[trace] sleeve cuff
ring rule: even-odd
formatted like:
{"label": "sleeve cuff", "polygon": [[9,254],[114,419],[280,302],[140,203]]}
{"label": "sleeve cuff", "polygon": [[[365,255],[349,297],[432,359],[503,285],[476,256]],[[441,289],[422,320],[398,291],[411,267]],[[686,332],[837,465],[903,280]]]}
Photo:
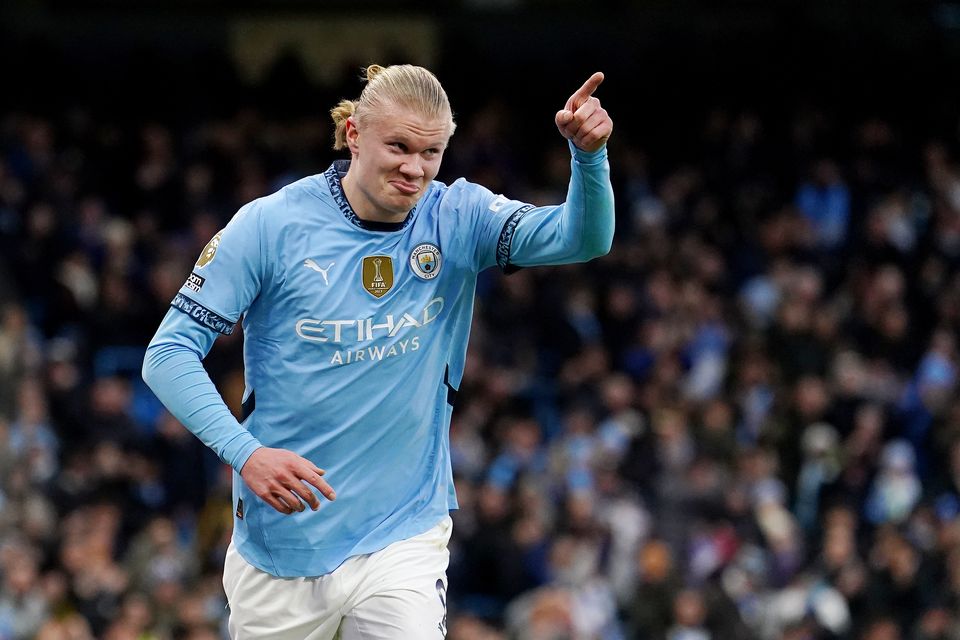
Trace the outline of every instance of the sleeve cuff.
{"label": "sleeve cuff", "polygon": [[593,152],[588,152],[580,149],[574,145],[572,141],[568,140],[568,145],[571,151],[574,160],[583,165],[593,165],[600,164],[607,160],[607,145],[605,144],[599,149]]}
{"label": "sleeve cuff", "polygon": [[224,448],[221,454],[221,459],[235,469],[239,473],[252,453],[263,446],[255,437],[248,432],[244,431],[242,435],[237,437]]}

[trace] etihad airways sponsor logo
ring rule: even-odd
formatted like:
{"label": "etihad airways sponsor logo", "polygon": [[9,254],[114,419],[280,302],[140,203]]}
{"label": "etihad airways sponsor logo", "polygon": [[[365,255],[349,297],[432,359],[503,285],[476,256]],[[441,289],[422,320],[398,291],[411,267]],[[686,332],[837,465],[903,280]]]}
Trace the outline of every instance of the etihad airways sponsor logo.
{"label": "etihad airways sponsor logo", "polygon": [[401,330],[408,328],[418,328],[429,324],[438,318],[444,307],[444,298],[438,297],[431,300],[419,311],[386,314],[380,318],[348,319],[319,319],[307,318],[298,320],[296,324],[296,334],[303,339],[312,342],[341,344],[343,343],[364,342],[384,337],[391,338],[397,336]]}
{"label": "etihad airways sponsor logo", "polygon": [[353,350],[349,349],[342,349],[334,351],[330,359],[330,365],[341,365],[364,361],[380,361],[386,358],[401,356],[411,352],[417,351],[421,348],[420,336],[414,336],[411,338],[399,340],[388,346],[369,346]]}

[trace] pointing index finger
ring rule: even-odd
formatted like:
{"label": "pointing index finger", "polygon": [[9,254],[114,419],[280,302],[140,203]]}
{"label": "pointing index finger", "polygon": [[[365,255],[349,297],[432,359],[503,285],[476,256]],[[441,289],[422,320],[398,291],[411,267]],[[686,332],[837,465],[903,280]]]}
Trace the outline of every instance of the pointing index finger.
{"label": "pointing index finger", "polygon": [[601,72],[595,72],[587,80],[571,97],[568,103],[570,106],[570,110],[575,111],[587,100],[604,80],[604,74]]}

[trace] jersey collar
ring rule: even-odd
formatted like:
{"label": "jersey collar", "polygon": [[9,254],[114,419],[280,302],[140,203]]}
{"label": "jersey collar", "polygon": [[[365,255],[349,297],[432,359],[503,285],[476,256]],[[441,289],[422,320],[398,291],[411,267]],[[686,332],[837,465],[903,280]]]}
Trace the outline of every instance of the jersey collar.
{"label": "jersey collar", "polygon": [[350,166],[350,160],[336,160],[324,173],[332,196],[337,203],[343,215],[351,224],[364,229],[374,231],[397,231],[403,229],[412,221],[416,207],[410,210],[404,220],[399,222],[384,222],[363,220],[355,212],[345,196],[341,182]]}

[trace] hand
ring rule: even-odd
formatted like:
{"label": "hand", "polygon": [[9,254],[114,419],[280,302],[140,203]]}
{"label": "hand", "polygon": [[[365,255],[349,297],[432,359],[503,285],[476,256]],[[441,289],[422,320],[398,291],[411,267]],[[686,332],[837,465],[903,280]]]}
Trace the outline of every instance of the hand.
{"label": "hand", "polygon": [[321,477],[326,473],[308,460],[288,450],[262,447],[251,455],[241,469],[241,476],[247,485],[254,493],[279,512],[286,514],[305,511],[304,501],[315,511],[320,507],[320,501],[309,488],[308,484],[316,488],[323,496],[332,501],[336,498],[335,490]]}
{"label": "hand", "polygon": [[557,112],[555,120],[560,133],[582,151],[593,152],[598,150],[606,143],[612,132],[613,125],[612,120],[593,93],[605,78],[602,72],[596,72],[568,99],[564,108]]}

